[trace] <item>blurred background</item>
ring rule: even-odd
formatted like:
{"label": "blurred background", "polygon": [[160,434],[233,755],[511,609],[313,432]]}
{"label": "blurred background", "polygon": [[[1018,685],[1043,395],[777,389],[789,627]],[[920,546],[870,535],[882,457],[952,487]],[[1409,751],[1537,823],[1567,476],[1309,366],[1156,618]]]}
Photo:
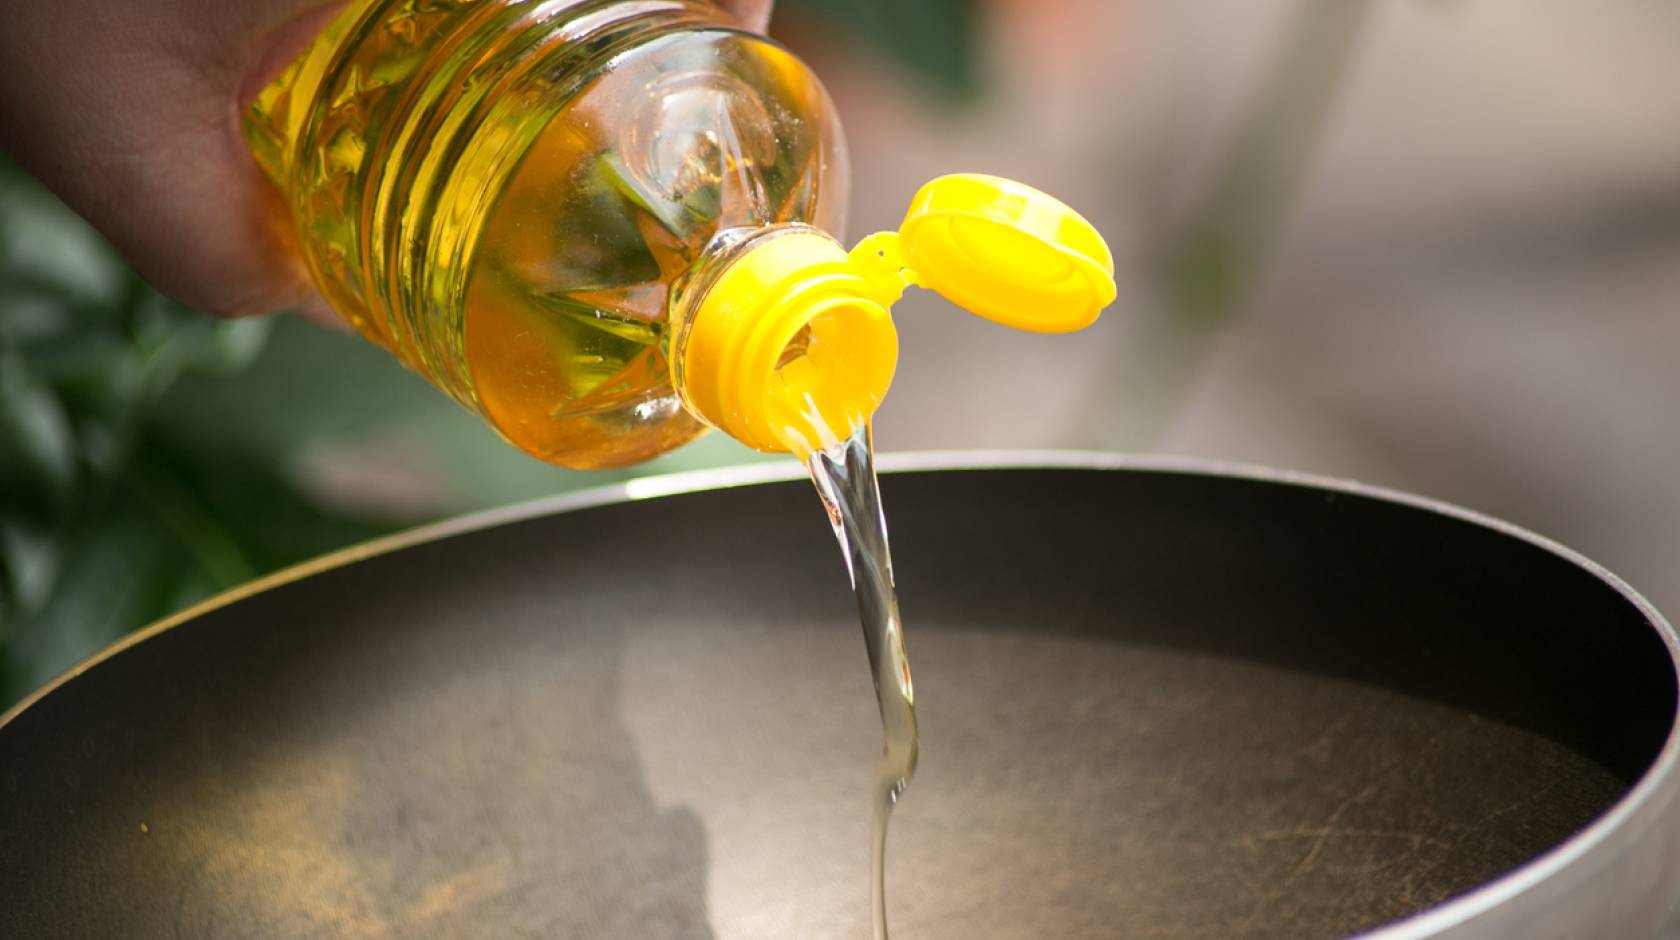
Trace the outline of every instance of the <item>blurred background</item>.
{"label": "blurred background", "polygon": [[[851,235],[894,226],[918,183],[954,169],[998,173],[1032,182],[1078,206],[1111,238],[1121,269],[1122,297],[1094,329],[1073,339],[1016,334],[914,294],[897,314],[903,339],[899,380],[876,424],[881,449],[1066,448],[1188,455],[1251,462],[1382,483],[1494,513],[1562,541],[1612,568],[1672,615],[1680,609],[1680,375],[1672,366],[1680,341],[1680,6],[1656,0],[1199,0],[780,0],[772,32],[814,64],[846,117],[855,166]],[[440,517],[626,478],[553,469],[526,458],[367,343],[288,318],[217,324],[152,293],[85,226],[9,164],[0,167],[0,708],[126,632],[255,576],[344,545]],[[717,435],[631,473],[648,474],[763,460]]]}

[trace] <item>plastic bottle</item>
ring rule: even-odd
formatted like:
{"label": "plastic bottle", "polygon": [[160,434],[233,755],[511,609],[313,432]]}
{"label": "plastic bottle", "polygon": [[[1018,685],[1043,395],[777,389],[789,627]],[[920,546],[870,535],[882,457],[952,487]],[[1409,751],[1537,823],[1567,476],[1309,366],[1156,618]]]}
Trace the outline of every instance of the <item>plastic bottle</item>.
{"label": "plastic bottle", "polygon": [[758,449],[802,451],[845,435],[875,411],[897,366],[896,334],[887,311],[909,283],[924,283],[981,315],[1032,330],[1083,327],[1114,297],[1112,258],[1099,235],[1067,207],[1030,188],[985,176],[948,177],[921,191],[901,232],[873,236],[848,254],[833,237],[842,225],[849,178],[840,124],[822,84],[798,58],[768,39],[744,32],[710,0],[356,0],[290,69],[260,94],[246,118],[246,135],[259,162],[285,194],[309,267],[327,299],[352,325],[483,418],[512,443],[543,460],[580,468],[622,465],[650,458],[717,426]]}

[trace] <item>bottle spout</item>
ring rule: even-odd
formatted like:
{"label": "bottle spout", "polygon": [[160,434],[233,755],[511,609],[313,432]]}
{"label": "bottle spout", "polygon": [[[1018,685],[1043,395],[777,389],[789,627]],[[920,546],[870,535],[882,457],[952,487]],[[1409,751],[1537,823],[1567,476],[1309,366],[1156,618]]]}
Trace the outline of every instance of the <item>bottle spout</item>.
{"label": "bottle spout", "polygon": [[699,299],[697,309],[680,320],[671,359],[674,382],[685,402],[700,418],[759,451],[793,451],[802,457],[845,439],[877,409],[891,383],[897,363],[897,335],[887,308],[898,298],[851,261],[844,249],[827,234],[803,226],[767,231],[729,261]]}
{"label": "bottle spout", "polygon": [[679,322],[671,360],[674,384],[695,414],[757,450],[793,452],[802,458],[843,441],[870,419],[884,398],[896,371],[898,343],[889,310],[909,286],[925,286],[978,315],[1014,328],[1038,332],[1069,332],[1090,325],[1116,295],[1112,255],[1096,229],[1064,204],[1030,187],[995,177],[964,175],[943,177],[922,188],[898,231],[872,234],[849,253],[828,235],[802,226],[766,230],[726,263]]}

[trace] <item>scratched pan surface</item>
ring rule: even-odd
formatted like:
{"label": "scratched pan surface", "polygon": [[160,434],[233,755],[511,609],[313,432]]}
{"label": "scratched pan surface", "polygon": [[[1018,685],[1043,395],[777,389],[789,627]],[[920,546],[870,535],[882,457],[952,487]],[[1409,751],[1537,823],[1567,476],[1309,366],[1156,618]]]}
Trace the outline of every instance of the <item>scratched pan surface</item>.
{"label": "scratched pan surface", "polygon": [[[1085,460],[1092,465],[915,471],[884,480],[924,734],[922,769],[893,823],[889,895],[899,938],[1054,938],[1637,937],[1653,932],[1680,891],[1674,774],[1675,666],[1670,628],[1635,596],[1569,553],[1494,523],[1382,493],[1212,469]],[[843,568],[807,484],[791,481],[623,501],[597,497],[509,513],[394,543],[207,609],[87,666],[0,724],[0,937],[308,937],[855,938],[867,935],[866,798],[880,733]]]}

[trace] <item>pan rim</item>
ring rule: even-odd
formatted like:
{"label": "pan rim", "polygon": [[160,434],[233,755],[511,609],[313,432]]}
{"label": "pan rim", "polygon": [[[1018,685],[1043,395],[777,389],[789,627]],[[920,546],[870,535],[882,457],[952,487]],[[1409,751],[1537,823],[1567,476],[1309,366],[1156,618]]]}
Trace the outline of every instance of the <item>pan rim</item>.
{"label": "pan rim", "polygon": [[[1491,515],[1437,499],[1346,478],[1203,458],[1068,450],[969,450],[889,453],[880,455],[879,470],[888,473],[993,470],[1080,470],[1156,472],[1299,487],[1393,504],[1489,529],[1549,553],[1585,571],[1631,604],[1655,631],[1669,655],[1669,666],[1680,686],[1680,637],[1671,623],[1634,588],[1600,564],[1553,539]],[[522,502],[448,518],[340,549],[280,570],[224,592],[131,633],[61,673],[0,714],[0,731],[69,683],[130,648],[220,608],[316,574],[403,549],[519,521],[626,502],[803,479],[805,468],[789,460],[649,476]],[[1551,879],[1631,847],[1640,818],[1658,819],[1665,810],[1658,797],[1674,802],[1673,780],[1680,772],[1680,715],[1671,716],[1668,736],[1647,770],[1622,797],[1579,832],[1500,877],[1441,904],[1358,935],[1350,940],[1420,940],[1466,926],[1526,895],[1540,894]]]}

